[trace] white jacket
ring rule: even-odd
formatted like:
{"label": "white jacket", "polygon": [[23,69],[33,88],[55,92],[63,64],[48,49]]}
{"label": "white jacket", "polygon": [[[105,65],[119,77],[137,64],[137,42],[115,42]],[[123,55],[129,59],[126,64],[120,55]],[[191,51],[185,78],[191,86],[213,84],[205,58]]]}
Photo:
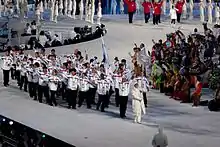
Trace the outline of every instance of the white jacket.
{"label": "white jacket", "polygon": [[144,102],[143,99],[143,93],[141,92],[140,91],[138,88],[133,87],[132,92],[131,90],[132,98],[132,104],[133,112],[136,113],[142,110],[144,114],[146,113],[145,108]]}
{"label": "white jacket", "polygon": [[77,90],[77,89],[79,85],[79,77],[75,75],[76,76],[69,75],[67,84],[67,88],[71,90]]}
{"label": "white jacket", "polygon": [[81,78],[79,83],[79,87],[80,91],[85,92],[87,92],[89,89],[89,84],[90,86],[89,81],[87,78]]}
{"label": "white jacket", "polygon": [[5,56],[1,59],[3,60],[2,67],[3,70],[10,70],[13,60],[12,59],[10,56]]}
{"label": "white jacket", "polygon": [[109,90],[109,83],[105,80],[98,80],[97,83],[97,93],[100,95],[106,95]]}
{"label": "white jacket", "polygon": [[128,82],[119,82],[119,96],[128,96],[130,92],[130,83]]}
{"label": "white jacket", "polygon": [[177,19],[176,9],[170,9],[170,18],[173,19]]}
{"label": "white jacket", "polygon": [[49,85],[49,90],[53,91],[57,91],[58,85],[61,80],[60,81],[59,77],[55,76],[51,76],[50,78],[49,76],[49,80],[48,87]]}

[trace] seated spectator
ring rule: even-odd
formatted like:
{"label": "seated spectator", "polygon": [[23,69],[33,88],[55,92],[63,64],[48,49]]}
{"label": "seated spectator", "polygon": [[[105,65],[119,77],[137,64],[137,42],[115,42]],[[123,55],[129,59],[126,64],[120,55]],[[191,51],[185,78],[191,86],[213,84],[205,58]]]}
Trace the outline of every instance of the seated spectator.
{"label": "seated spectator", "polygon": [[31,34],[31,28],[29,23],[27,23],[25,29],[24,28],[24,33],[20,35],[23,36],[30,36]]}
{"label": "seated spectator", "polygon": [[38,41],[39,41],[37,46],[40,48],[46,47],[44,46],[49,43],[47,42],[49,41],[47,37],[45,36],[45,32],[43,31],[41,31],[39,36]]}
{"label": "seated spectator", "polygon": [[35,20],[31,22],[31,33],[32,35],[36,35],[36,21]]}
{"label": "seated spectator", "polygon": [[55,33],[54,38],[51,44],[52,47],[61,46],[62,46],[62,44],[60,40],[58,35],[56,34]]}

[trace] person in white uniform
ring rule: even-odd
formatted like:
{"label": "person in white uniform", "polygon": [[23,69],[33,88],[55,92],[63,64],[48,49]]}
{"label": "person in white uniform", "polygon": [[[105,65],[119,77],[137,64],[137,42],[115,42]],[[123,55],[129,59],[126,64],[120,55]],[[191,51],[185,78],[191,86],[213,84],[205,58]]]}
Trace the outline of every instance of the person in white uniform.
{"label": "person in white uniform", "polygon": [[133,88],[132,89],[132,106],[134,114],[134,123],[141,123],[142,112],[142,110],[144,115],[146,113],[145,110],[144,102],[143,97],[143,91],[141,91],[139,85],[138,87],[138,83],[135,83]]}
{"label": "person in white uniform", "polygon": [[76,101],[78,92],[79,82],[79,78],[76,74],[76,69],[74,68],[72,69],[70,69],[70,76],[69,74],[66,78],[68,79],[67,84],[67,97],[68,107],[69,109],[73,108],[71,109],[76,109]]}
{"label": "person in white uniform", "polygon": [[120,112],[120,116],[121,118],[125,118],[126,116],[127,104],[128,100],[128,96],[130,92],[130,84],[128,80],[128,79],[123,78],[121,82],[119,82],[119,102]]}
{"label": "person in white uniform", "polygon": [[101,105],[101,112],[105,112],[105,108],[107,103],[108,97],[108,93],[109,89],[108,88],[110,87],[108,82],[105,78],[105,77],[103,73],[100,74],[100,78],[101,79],[97,80],[96,84],[97,82],[97,88],[98,98],[98,102],[96,108],[96,110],[99,110],[100,108]]}
{"label": "person in white uniform", "polygon": [[2,64],[3,74],[3,78],[4,82],[3,83],[5,87],[9,86],[9,74],[11,67],[13,61],[10,55],[10,51],[6,51],[5,54],[5,56],[3,57],[1,57],[3,63]]}
{"label": "person in white uniform", "polygon": [[89,79],[88,79],[86,74],[84,73],[83,72],[81,79],[80,77],[79,88],[79,96],[78,107],[81,107],[85,99],[86,101],[88,110],[89,109],[91,108],[91,97],[87,94],[89,94],[89,84],[90,86],[89,81]]}
{"label": "person in white uniform", "polygon": [[50,100],[50,105],[53,106],[53,103],[56,107],[57,105],[56,98],[56,94],[58,89],[58,85],[61,80],[60,79],[57,74],[57,70],[55,69],[54,69],[51,76],[50,76],[48,80],[49,80],[48,87],[49,85],[50,94],[50,98],[49,102]]}

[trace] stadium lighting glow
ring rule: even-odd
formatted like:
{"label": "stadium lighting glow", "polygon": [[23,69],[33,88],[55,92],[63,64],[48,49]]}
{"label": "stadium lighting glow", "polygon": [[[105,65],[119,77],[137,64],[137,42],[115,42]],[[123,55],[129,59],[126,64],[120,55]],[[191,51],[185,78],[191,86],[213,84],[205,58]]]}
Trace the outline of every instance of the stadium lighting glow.
{"label": "stadium lighting glow", "polygon": [[13,121],[10,121],[9,124],[12,125],[13,125]]}

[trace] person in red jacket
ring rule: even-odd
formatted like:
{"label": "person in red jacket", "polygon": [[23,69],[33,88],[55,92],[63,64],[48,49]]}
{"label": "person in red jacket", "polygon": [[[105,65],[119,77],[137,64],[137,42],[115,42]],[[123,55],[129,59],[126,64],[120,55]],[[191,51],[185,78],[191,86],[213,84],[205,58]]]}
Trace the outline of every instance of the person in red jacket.
{"label": "person in red jacket", "polygon": [[150,0],[145,0],[142,4],[142,5],[144,8],[145,19],[145,23],[148,23],[150,16],[150,10],[152,6],[151,2],[148,1]]}
{"label": "person in red jacket", "polygon": [[157,24],[160,23],[161,8],[163,4],[163,0],[159,1],[161,2],[153,2],[153,22],[154,26],[155,24],[159,25]]}
{"label": "person in red jacket", "polygon": [[176,7],[177,17],[177,22],[180,23],[181,13],[182,15],[183,5],[185,4],[185,0],[178,0],[175,6]]}
{"label": "person in red jacket", "polygon": [[133,14],[135,13],[136,9],[136,5],[135,0],[125,0],[123,1],[127,4],[128,8],[128,9],[129,23],[133,23]]}

